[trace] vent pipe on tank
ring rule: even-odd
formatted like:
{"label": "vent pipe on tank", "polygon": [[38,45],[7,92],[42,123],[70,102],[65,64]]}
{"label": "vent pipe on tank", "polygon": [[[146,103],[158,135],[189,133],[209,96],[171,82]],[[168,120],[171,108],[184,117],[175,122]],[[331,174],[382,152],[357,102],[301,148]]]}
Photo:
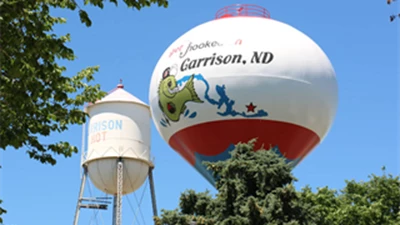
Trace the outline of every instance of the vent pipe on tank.
{"label": "vent pipe on tank", "polygon": [[215,19],[219,19],[233,17],[241,16],[248,17],[257,17],[270,18],[270,14],[268,10],[260,6],[252,4],[236,4],[232,5],[226,6],[220,9],[216,12]]}
{"label": "vent pipe on tank", "polygon": [[120,82],[117,86],[117,88],[122,88],[123,90],[124,86],[122,83],[122,79],[120,79]]}

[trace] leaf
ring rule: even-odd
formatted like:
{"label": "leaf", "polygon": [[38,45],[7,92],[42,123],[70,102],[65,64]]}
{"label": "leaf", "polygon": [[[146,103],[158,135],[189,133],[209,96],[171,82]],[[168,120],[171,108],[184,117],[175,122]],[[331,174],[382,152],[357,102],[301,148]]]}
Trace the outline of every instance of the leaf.
{"label": "leaf", "polygon": [[[0,216],[3,214],[6,214],[8,212],[6,210],[1,207],[0,208]],[[3,221],[2,217],[1,216],[0,218],[0,222],[2,225]],[[0,198],[0,204],[3,202]]]}
{"label": "leaf", "polygon": [[86,11],[82,10],[79,10],[80,21],[86,25],[88,27],[89,27],[93,24],[92,23]]}

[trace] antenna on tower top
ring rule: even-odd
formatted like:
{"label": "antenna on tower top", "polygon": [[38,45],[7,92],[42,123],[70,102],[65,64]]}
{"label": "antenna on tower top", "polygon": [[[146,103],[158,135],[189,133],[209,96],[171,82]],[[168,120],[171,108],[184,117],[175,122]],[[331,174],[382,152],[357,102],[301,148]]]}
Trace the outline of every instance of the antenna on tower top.
{"label": "antenna on tower top", "polygon": [[118,83],[117,88],[124,88],[124,85],[122,83],[122,79],[120,79],[119,84]]}

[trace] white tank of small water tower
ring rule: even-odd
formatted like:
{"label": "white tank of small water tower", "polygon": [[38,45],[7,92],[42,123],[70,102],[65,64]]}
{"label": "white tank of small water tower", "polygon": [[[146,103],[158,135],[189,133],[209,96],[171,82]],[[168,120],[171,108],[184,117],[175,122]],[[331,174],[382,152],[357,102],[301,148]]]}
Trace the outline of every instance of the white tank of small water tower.
{"label": "white tank of small water tower", "polygon": [[89,114],[90,118],[87,134],[87,151],[83,163],[87,168],[88,174],[92,182],[97,188],[106,193],[114,195],[117,194],[117,164],[121,158],[123,162],[123,187],[122,194],[128,194],[138,189],[145,181],[149,172],[149,168],[152,164],[150,158],[150,145],[151,137],[150,124],[151,118],[149,106],[123,89],[123,85],[119,84],[118,86],[102,99],[86,107],[85,111]]}

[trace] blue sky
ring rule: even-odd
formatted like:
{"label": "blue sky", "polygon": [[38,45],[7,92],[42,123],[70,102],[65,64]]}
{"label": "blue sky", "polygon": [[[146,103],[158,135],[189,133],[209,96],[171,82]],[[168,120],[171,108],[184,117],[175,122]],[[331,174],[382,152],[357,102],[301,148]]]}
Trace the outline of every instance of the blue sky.
{"label": "blue sky", "polygon": [[[381,174],[380,169],[385,165],[389,173],[399,175],[399,118],[399,21],[390,24],[388,16],[398,10],[398,6],[388,6],[384,0],[363,2],[355,1],[217,1],[213,0],[193,1],[171,1],[168,9],[155,7],[144,9],[139,12],[126,8],[121,1],[119,8],[107,3],[104,10],[90,7],[86,8],[93,21],[93,26],[89,29],[80,23],[77,12],[56,11],[58,15],[68,18],[68,24],[57,27],[56,32],[60,34],[71,33],[72,41],[69,45],[74,49],[78,59],[73,62],[62,62],[68,69],[69,76],[88,66],[100,65],[100,72],[96,74],[96,80],[106,92],[113,89],[122,77],[126,90],[148,103],[148,88],[153,69],[161,55],[172,42],[194,26],[213,19],[216,11],[223,6],[235,3],[255,3],[267,8],[271,13],[272,18],[290,24],[312,38],[327,54],[336,70],[339,89],[339,106],[334,124],[326,138],[292,173],[300,180],[295,184],[299,188],[309,183],[313,188],[327,186],[337,189],[343,188],[345,179],[366,180],[370,173]],[[68,159],[58,157],[58,164],[53,167],[29,159],[24,150],[8,149],[0,155],[0,162],[3,167],[0,171],[0,198],[4,200],[3,206],[9,211],[4,217],[6,225],[39,225],[72,224],[80,182],[80,153]],[[180,193],[189,188],[201,191],[208,189],[215,193],[214,188],[163,141],[153,125],[152,130],[152,154],[156,157],[155,182],[158,208],[174,209],[178,204]],[[123,199],[123,224],[152,224],[151,204],[148,186],[144,186],[135,193],[138,201],[145,189],[141,210],[144,220],[138,212],[138,223],[134,218],[129,202],[137,209],[135,194]],[[81,127],[75,126],[65,133],[52,136],[45,141],[68,141],[77,146],[81,146]],[[103,212],[92,224],[111,224],[111,210]],[[94,211],[82,209],[80,224],[89,224]],[[100,191],[93,190],[93,195],[104,196]],[[89,190],[84,195],[90,196]]]}

